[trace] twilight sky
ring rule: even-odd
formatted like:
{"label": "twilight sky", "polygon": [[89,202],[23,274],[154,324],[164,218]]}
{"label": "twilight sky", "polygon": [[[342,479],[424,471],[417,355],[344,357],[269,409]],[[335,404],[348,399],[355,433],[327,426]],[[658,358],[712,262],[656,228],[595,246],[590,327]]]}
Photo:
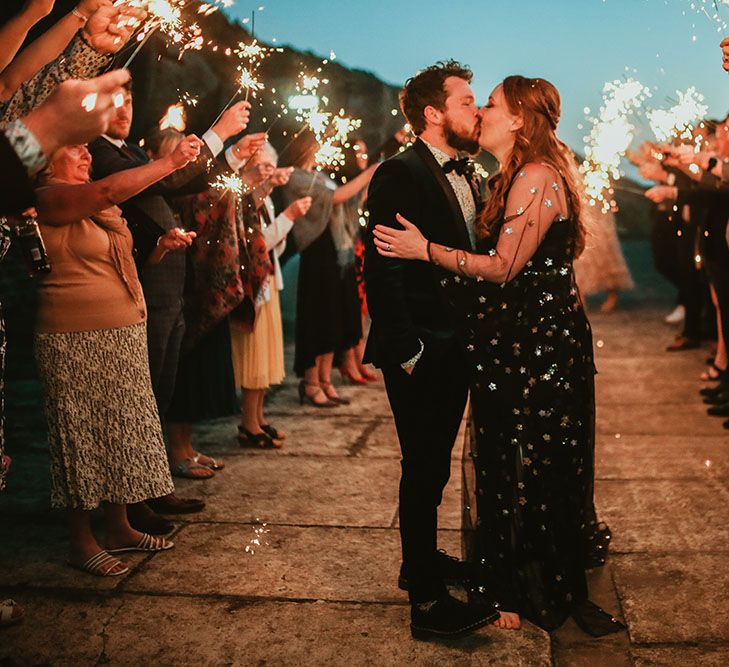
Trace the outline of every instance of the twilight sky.
{"label": "twilight sky", "polygon": [[[719,116],[729,111],[729,77],[721,68],[720,36],[713,21],[692,11],[688,0],[251,0],[238,0],[229,13],[242,19],[262,5],[265,10],[256,12],[256,34],[262,39],[327,56],[332,49],[342,65],[371,71],[385,81],[398,85],[417,70],[439,59],[452,57],[470,65],[475,74],[474,86],[479,103],[485,103],[493,86],[510,73],[547,78],[558,87],[563,97],[563,118],[559,133],[575,148],[582,147],[584,132],[578,128],[586,106],[597,109],[603,82],[623,77],[626,67],[637,70],[634,76],[655,90],[650,105],[657,107],[667,106],[666,96],[676,97],[675,91],[693,85],[706,96],[710,115]],[[724,19],[729,21],[729,8],[724,9]]]}

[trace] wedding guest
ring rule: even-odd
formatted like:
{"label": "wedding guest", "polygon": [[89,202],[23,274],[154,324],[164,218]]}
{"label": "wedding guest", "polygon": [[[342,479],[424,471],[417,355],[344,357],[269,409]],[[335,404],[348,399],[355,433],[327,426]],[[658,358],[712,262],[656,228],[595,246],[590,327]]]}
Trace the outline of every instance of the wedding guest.
{"label": "wedding guest", "polygon": [[604,313],[612,312],[617,305],[619,292],[634,289],[634,283],[621,249],[616,227],[614,213],[610,211],[605,212],[598,206],[586,204],[583,208],[586,232],[585,250],[574,262],[575,279],[583,297],[607,291],[607,296],[600,309]]}
{"label": "wedding guest", "polygon": [[31,73],[10,98],[0,103],[0,126],[4,126],[29,112],[43,102],[60,83],[68,79],[86,79],[96,76],[111,64],[113,57],[125,44],[134,32],[140,21],[146,17],[146,13],[142,8],[126,5],[110,6],[105,4],[94,13],[59,56],[44,66],[36,73]]}
{"label": "wedding guest", "polygon": [[[335,363],[338,367],[342,378],[356,385],[365,384],[374,377],[364,366],[362,359],[364,351],[363,328],[363,304],[358,283],[356,249],[361,240],[361,223],[366,192],[343,203],[340,208],[341,221],[334,229],[336,234],[335,243],[338,249],[337,258],[340,269],[340,278],[342,282],[342,296],[341,305],[343,326],[340,346],[335,355]],[[369,158],[365,141],[358,137],[353,137],[349,140],[350,146],[343,149],[344,158],[343,164],[330,173],[338,183],[345,184],[367,169]]]}
{"label": "wedding guest", "polygon": [[[38,216],[53,271],[40,277],[35,353],[44,394],[51,452],[52,487],[51,504],[68,510],[71,535],[69,562],[89,573],[101,576],[119,576],[129,570],[115,554],[138,551],[155,552],[172,548],[173,542],[136,531],[127,520],[126,505],[173,492],[160,426],[152,391],[146,354],[146,306],[132,255],[132,238],[117,205],[196,158],[199,153],[199,140],[191,135],[167,158],[89,184],[91,157],[84,145],[62,148],[55,153],[42,179],[45,186],[38,190]],[[187,247],[194,236],[173,229],[164,234],[149,261],[160,262],[168,252]],[[90,512],[103,504],[106,518],[106,548],[101,547],[91,531]]]}
{"label": "wedding guest", "polygon": [[[165,232],[179,227],[179,222],[166,197],[202,192],[208,189],[210,179],[226,171],[227,165],[213,161],[223,150],[224,142],[244,129],[248,123],[250,103],[239,102],[229,108],[203,137],[203,146],[200,157],[185,168],[164,179],[125,202],[122,208],[133,236],[140,279],[148,306],[147,339],[152,386],[161,418],[165,418],[174,388],[184,328],[183,297],[185,281],[186,259],[184,254],[177,254],[156,265],[149,265],[146,259],[153,250],[158,238]],[[89,146],[94,159],[94,177],[98,178],[149,163],[150,158],[140,147],[127,142],[133,117],[133,97],[130,86],[106,133]],[[168,513],[186,510],[188,503],[175,496],[156,502],[161,511]],[[150,520],[158,521],[143,508],[135,508]],[[235,144],[226,154],[226,161],[239,147]]]}
{"label": "wedding guest", "polygon": [[342,304],[344,291],[341,269],[338,243],[342,243],[343,205],[360,194],[367,185],[377,167],[373,165],[345,184],[337,186],[333,180],[316,169],[316,154],[319,145],[312,133],[307,131],[299,135],[289,148],[288,163],[295,168],[289,182],[283,191],[287,205],[304,196],[312,196],[311,208],[295,226],[292,235],[300,255],[300,263],[297,296],[295,370],[297,376],[303,378],[299,385],[299,401],[320,408],[330,408],[350,402],[339,395],[331,381],[331,373],[335,351],[341,348],[343,337],[343,321]]}
{"label": "wedding guest", "polygon": [[287,434],[269,423],[264,413],[264,398],[269,387],[282,383],[285,376],[283,330],[279,293],[283,288],[283,278],[279,258],[286,248],[286,239],[296,220],[307,213],[311,205],[311,197],[304,197],[294,201],[277,216],[270,195],[271,191],[288,183],[292,169],[277,169],[278,155],[273,147],[267,143],[250,161],[243,175],[252,195],[257,217],[255,224],[271,264],[269,274],[264,276],[253,298],[252,321],[235,318],[231,321],[232,352],[236,383],[241,389],[239,441],[242,445],[263,448],[280,448]]}
{"label": "wedding guest", "polygon": [[[198,236],[188,251],[184,300],[185,329],[174,391],[166,417],[168,431],[171,467],[175,476],[206,480],[225,467],[224,463],[195,450],[192,436],[193,424],[198,421],[234,415],[238,409],[231,353],[229,315],[241,302],[243,294],[240,272],[241,261],[236,214],[237,194],[212,188],[205,192],[173,199],[173,204],[185,228],[194,230]],[[145,144],[151,157],[161,157],[174,148],[181,134],[169,129],[154,134]],[[246,142],[239,142],[238,160],[246,160],[265,142],[265,134],[247,135]]]}
{"label": "wedding guest", "polygon": [[[0,215],[17,215],[35,205],[35,194],[31,180],[46,164],[49,156],[62,146],[88,140],[106,128],[112,107],[112,96],[128,78],[128,72],[121,70],[116,70],[96,79],[84,82],[69,81],[62,83],[43,104],[23,118],[12,122],[0,135],[0,162],[4,177],[0,183]],[[4,413],[3,386],[5,351],[6,344],[4,326],[0,310],[0,490],[4,489],[4,482],[10,459],[4,455]],[[79,117],[76,112],[84,98],[92,92],[97,95],[97,104],[95,108]],[[0,261],[5,256],[10,244],[10,237],[4,224],[0,229]]]}

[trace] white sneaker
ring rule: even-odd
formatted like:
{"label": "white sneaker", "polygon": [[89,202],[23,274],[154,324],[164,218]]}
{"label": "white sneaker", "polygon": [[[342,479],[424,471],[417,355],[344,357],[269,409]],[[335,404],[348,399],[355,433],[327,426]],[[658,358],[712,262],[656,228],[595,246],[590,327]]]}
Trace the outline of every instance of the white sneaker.
{"label": "white sneaker", "polygon": [[664,318],[664,321],[668,324],[674,325],[675,324],[679,324],[684,321],[686,312],[684,305],[678,304],[675,309]]}

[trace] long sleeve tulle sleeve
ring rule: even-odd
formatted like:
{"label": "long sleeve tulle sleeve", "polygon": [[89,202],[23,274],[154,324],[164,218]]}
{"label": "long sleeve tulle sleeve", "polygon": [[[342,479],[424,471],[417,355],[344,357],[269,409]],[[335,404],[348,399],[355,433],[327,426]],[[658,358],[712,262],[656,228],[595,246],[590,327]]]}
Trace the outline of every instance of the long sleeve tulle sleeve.
{"label": "long sleeve tulle sleeve", "polygon": [[477,254],[449,248],[441,245],[430,244],[430,257],[432,262],[450,271],[475,279],[498,283],[510,282],[520,272],[536,251],[554,220],[568,215],[566,198],[562,180],[551,168],[540,164],[528,164],[518,174],[507,197],[505,221],[501,228],[495,248],[487,254]]}

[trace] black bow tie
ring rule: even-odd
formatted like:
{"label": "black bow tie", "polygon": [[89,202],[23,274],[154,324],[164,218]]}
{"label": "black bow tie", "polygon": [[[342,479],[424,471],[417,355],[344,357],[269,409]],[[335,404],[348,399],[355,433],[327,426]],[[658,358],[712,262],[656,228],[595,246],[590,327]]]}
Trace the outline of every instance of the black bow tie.
{"label": "black bow tie", "polygon": [[455,171],[459,176],[464,176],[468,173],[469,167],[469,159],[468,157],[460,159],[451,159],[443,164],[443,169],[446,174],[450,173],[451,171]]}

